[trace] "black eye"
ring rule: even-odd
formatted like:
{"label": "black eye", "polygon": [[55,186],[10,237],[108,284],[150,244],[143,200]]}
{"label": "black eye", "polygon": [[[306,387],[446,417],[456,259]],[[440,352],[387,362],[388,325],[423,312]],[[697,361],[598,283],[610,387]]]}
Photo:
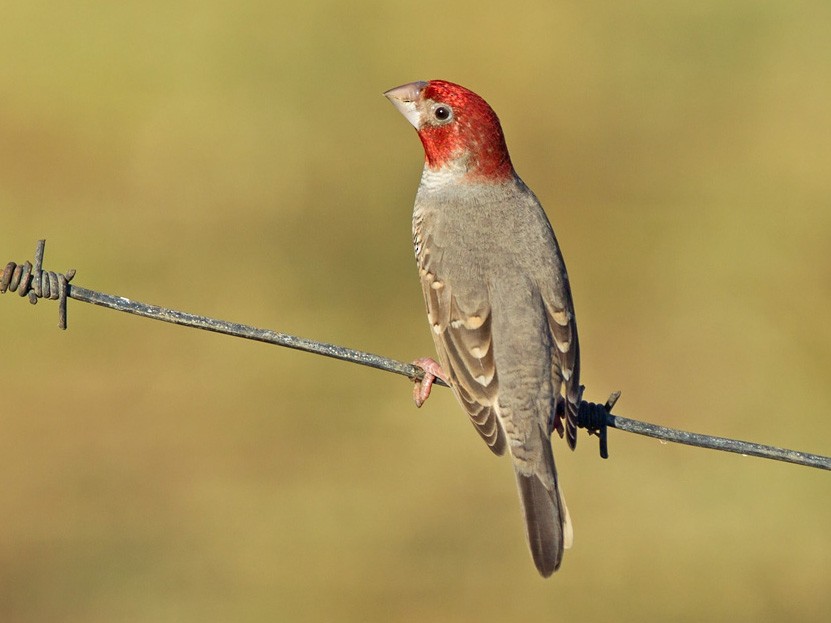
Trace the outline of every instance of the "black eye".
{"label": "black eye", "polygon": [[434,109],[433,113],[435,118],[440,121],[444,121],[448,120],[451,116],[451,110],[448,106],[440,105]]}

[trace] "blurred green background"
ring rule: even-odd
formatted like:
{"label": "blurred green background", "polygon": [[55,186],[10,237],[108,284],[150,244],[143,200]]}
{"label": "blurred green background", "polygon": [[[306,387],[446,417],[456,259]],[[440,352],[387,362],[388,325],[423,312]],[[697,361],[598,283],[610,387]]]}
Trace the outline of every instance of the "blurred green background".
{"label": "blurred green background", "polygon": [[[580,324],[587,398],[599,401],[621,388],[620,414],[661,424],[831,454],[831,5],[827,2],[532,2],[485,6],[480,2],[26,2],[4,1],[0,38],[0,263],[31,259],[37,238],[47,238],[47,268],[77,268],[79,286],[408,359],[433,354],[410,244],[410,212],[422,162],[421,146],[409,125],[380,95],[386,88],[417,79],[448,78],[482,93],[500,114],[517,169],[546,206],[566,255]],[[407,380],[345,363],[70,303],[68,332],[58,332],[56,304],[31,305],[9,294],[0,298],[0,621],[483,621],[525,618],[550,621],[825,621],[831,608],[831,479],[828,472],[673,445],[612,431],[610,461],[599,460],[595,441],[582,436],[576,454],[554,442],[576,532],[576,545],[552,580],[539,579],[526,548],[510,464],[492,457],[446,390],[416,412]]]}

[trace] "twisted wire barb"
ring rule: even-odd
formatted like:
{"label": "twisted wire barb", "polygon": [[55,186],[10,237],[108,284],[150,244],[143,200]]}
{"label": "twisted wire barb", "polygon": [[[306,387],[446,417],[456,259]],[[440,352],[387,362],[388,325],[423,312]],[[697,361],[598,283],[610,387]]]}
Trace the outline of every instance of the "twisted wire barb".
{"label": "twisted wire barb", "polygon": [[[11,262],[7,264],[0,279],[0,294],[8,291],[17,292],[22,297],[27,296],[33,305],[40,298],[59,300],[59,328],[66,329],[66,300],[69,298],[153,319],[291,348],[375,368],[404,376],[414,381],[421,381],[424,371],[413,365],[366,352],[242,324],[229,322],[152,305],[87,289],[70,283],[75,274],[74,268],[63,274],[42,270],[45,240],[40,240],[37,246],[34,265],[27,261],[21,265]],[[738,440],[678,430],[615,415],[610,413],[621,393],[615,391],[603,405],[581,400],[578,412],[578,425],[599,437],[601,457],[608,458],[606,432],[608,427],[671,442],[781,461],[831,471],[831,457]],[[441,380],[437,379],[435,385],[447,386]]]}
{"label": "twisted wire barb", "polygon": [[0,277],[0,294],[7,291],[16,292],[22,297],[28,296],[30,303],[35,305],[40,297],[59,301],[59,329],[67,329],[67,301],[68,285],[76,273],[75,269],[71,269],[64,274],[42,270],[42,266],[45,249],[45,240],[39,240],[36,248],[34,265],[27,260],[24,264],[19,265],[9,261]]}

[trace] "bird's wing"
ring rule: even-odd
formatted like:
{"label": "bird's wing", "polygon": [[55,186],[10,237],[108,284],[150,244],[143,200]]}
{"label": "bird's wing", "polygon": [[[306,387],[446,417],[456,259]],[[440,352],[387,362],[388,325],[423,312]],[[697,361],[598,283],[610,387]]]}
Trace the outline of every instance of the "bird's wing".
{"label": "bird's wing", "polygon": [[[554,346],[552,350],[552,390],[558,401],[564,400],[565,434],[569,447],[575,449],[577,438],[577,410],[580,398],[580,363],[578,337],[571,296],[568,283],[549,280],[542,288],[542,294],[545,306],[549,330]],[[561,436],[564,431],[560,428]]]}
{"label": "bird's wing", "polygon": [[484,295],[472,297],[453,292],[450,284],[425,269],[421,269],[421,280],[428,316],[442,367],[451,380],[457,396],[478,432],[495,454],[502,455],[506,447],[505,436],[494,409],[498,384],[492,349],[491,326],[491,309]]}

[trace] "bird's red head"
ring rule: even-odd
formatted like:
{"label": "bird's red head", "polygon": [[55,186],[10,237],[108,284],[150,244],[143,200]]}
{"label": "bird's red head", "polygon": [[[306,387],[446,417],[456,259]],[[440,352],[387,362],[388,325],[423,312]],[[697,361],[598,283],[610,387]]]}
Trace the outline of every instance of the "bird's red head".
{"label": "bird's red head", "polygon": [[498,117],[484,99],[462,86],[442,80],[433,80],[428,82],[416,82],[400,86],[384,93],[417,130],[425,151],[427,167],[436,170],[451,166],[463,173],[467,178],[497,181],[511,178],[514,172]]}

